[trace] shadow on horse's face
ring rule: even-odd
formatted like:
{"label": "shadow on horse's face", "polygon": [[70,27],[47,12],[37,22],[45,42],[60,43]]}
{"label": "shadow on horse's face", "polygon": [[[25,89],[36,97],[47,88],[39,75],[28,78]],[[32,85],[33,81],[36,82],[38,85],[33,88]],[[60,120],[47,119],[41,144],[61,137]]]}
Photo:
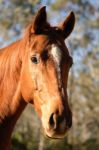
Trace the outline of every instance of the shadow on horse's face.
{"label": "shadow on horse's face", "polygon": [[[69,54],[68,50],[65,44],[64,40],[71,32],[73,28],[74,24],[74,15],[72,12],[67,18],[60,26],[56,27],[50,27],[48,23],[46,21],[46,12],[44,7],[40,9],[40,10],[35,18],[31,31],[32,33],[30,38],[30,42],[27,48],[27,51],[24,57],[23,63],[21,84],[22,94],[25,100],[33,104],[40,117],[42,121],[42,123],[45,133],[48,137],[55,138],[63,138],[67,131],[71,126],[72,124],[72,114],[68,104],[67,89],[67,83],[68,75],[70,67],[72,64],[72,59]],[[41,19],[42,15],[44,16],[45,14],[45,19],[43,16],[43,22]],[[43,28],[38,27],[38,25],[40,19],[40,23],[39,25]]]}

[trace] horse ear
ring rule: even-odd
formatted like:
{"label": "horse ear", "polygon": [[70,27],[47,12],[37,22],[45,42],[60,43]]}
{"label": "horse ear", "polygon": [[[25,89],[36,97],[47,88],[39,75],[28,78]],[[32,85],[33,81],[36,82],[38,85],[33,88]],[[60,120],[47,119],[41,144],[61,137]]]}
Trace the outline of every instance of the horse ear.
{"label": "horse ear", "polygon": [[75,21],[75,16],[73,12],[70,12],[70,13],[66,18],[59,26],[59,27],[62,31],[64,38],[67,38],[70,34],[72,31],[74,27]]}
{"label": "horse ear", "polygon": [[43,30],[45,27],[47,23],[47,17],[46,10],[46,6],[43,6],[38,12],[35,17],[34,20],[33,25],[33,29],[34,33],[40,33],[42,30],[43,32]]}

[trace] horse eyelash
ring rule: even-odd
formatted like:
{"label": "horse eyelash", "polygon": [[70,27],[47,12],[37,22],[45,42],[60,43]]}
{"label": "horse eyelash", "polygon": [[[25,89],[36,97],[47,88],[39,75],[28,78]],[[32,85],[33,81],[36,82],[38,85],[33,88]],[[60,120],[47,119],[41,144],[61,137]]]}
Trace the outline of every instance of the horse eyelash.
{"label": "horse eyelash", "polygon": [[37,64],[39,63],[39,58],[35,55],[31,57],[31,59],[32,63]]}

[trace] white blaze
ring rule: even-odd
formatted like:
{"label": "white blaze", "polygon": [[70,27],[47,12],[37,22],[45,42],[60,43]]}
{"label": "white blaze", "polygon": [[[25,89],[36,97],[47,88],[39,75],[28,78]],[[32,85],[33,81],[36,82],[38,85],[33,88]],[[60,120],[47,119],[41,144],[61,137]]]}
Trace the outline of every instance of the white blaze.
{"label": "white blaze", "polygon": [[61,78],[61,74],[60,65],[62,57],[62,53],[59,47],[53,44],[52,46],[51,53],[53,57],[56,67],[58,75],[58,79],[60,80]]}
{"label": "white blaze", "polygon": [[[62,52],[60,48],[54,44],[52,46],[51,53],[53,57],[56,67],[58,76],[59,83],[61,84],[61,70],[60,65],[62,58]],[[63,88],[61,89],[62,91],[61,90],[63,97],[64,95],[64,89]]]}
{"label": "white blaze", "polygon": [[59,66],[61,61],[62,56],[60,48],[53,44],[52,46],[51,53],[57,65]]}

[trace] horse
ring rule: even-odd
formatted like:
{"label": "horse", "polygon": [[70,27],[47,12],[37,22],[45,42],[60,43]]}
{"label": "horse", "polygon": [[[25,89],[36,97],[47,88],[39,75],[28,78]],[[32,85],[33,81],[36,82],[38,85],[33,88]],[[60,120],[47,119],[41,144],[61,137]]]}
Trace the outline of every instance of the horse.
{"label": "horse", "polygon": [[67,17],[61,23],[56,26],[52,26],[48,23],[47,19],[46,6],[42,6],[38,11],[33,19],[26,29],[24,36],[19,40],[15,42],[4,48],[0,49],[0,150],[10,150],[11,146],[11,136],[17,121],[23,111],[29,103],[31,104],[37,113],[42,123],[42,127],[46,136],[50,138],[59,139],[63,138],[72,125],[72,113],[68,101],[67,88],[68,74],[73,62],[73,58],[70,55],[67,47],[65,43],[65,39],[69,36],[72,31],[74,27],[75,21],[75,14],[71,11]]}

